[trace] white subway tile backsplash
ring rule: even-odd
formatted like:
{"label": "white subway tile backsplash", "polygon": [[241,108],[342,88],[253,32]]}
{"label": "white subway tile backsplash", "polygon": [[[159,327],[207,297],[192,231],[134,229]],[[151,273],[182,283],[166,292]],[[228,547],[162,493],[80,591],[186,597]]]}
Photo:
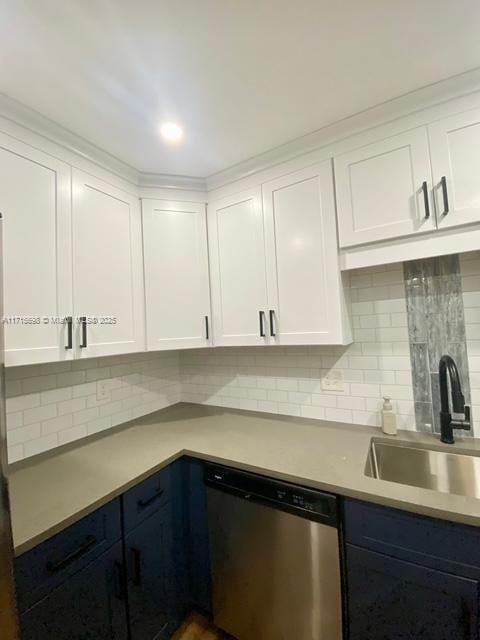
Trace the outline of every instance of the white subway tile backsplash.
{"label": "white subway tile backsplash", "polygon": [[8,442],[9,446],[13,446],[24,443],[37,438],[41,437],[41,427],[40,423],[36,423],[23,427],[17,428],[8,433]]}
{"label": "white subway tile backsplash", "polygon": [[65,414],[65,415],[56,417],[46,421],[42,422],[41,427],[42,435],[47,435],[51,433],[56,433],[64,429],[67,429],[73,426],[73,421],[72,414]]}
{"label": "white subway tile backsplash", "polygon": [[58,439],[59,445],[64,445],[87,436],[87,430],[86,425],[80,425],[70,428],[66,429],[62,431],[58,434]]}
{"label": "white subway tile backsplash", "polygon": [[[220,397],[222,406],[232,406],[306,417],[375,425],[380,425],[381,389],[400,388],[394,395],[407,399],[394,401],[396,411],[404,411],[402,421],[410,428],[414,428],[413,396],[410,372],[409,346],[402,264],[351,272],[352,321],[354,328],[354,343],[348,347],[336,346],[260,347],[186,351],[180,353],[180,368],[182,376],[183,400],[218,405]],[[321,378],[332,369],[341,369],[344,381],[344,391],[328,392],[322,390]],[[245,399],[233,399],[231,388],[245,386],[247,380],[251,388]],[[288,392],[288,399],[281,392]],[[243,366],[240,374],[240,358]]]}
{"label": "white subway tile backsplash", "polygon": [[43,421],[55,417],[57,413],[57,409],[55,404],[51,404],[49,405],[41,406],[30,409],[24,410],[24,424],[27,425],[39,421]]}
{"label": "white subway tile backsplash", "polygon": [[[40,394],[29,394],[11,398],[7,397],[6,402],[6,410],[7,414],[24,410],[40,405]],[[7,377],[9,373],[9,370],[7,370]]]}
{"label": "white subway tile backsplash", "polygon": [[[179,358],[176,352],[162,353],[144,353],[59,363],[10,368],[6,370],[7,406],[7,438],[10,463],[24,458],[79,439],[177,402],[181,399],[181,382],[179,372]],[[109,397],[105,400],[97,400],[97,380],[108,380]]]}
{"label": "white subway tile backsplash", "polygon": [[361,384],[351,384],[351,392],[352,396],[363,397],[379,397],[380,393],[380,385],[376,384],[366,383]]}
{"label": "white subway tile backsplash", "polygon": [[72,387],[64,387],[42,392],[40,398],[41,396],[41,404],[44,405],[48,404],[57,403],[61,401],[68,400],[72,397]]}
{"label": "white subway tile backsplash", "polygon": [[59,416],[63,415],[77,412],[85,408],[86,404],[86,398],[74,398],[70,400],[65,400],[57,403],[57,411]]}

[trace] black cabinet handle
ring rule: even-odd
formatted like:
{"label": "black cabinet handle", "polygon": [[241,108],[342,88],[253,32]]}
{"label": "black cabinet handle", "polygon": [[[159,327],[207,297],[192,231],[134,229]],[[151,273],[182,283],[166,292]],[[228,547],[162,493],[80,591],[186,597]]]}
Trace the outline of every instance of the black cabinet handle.
{"label": "black cabinet handle", "polygon": [[82,316],[80,319],[81,324],[82,340],[80,344],[80,348],[87,348],[87,320],[86,316]]}
{"label": "black cabinet handle", "polygon": [[142,509],[146,508],[162,497],[164,490],[159,488],[152,496],[144,500],[142,499],[138,500],[137,504],[140,509]]}
{"label": "black cabinet handle", "polygon": [[208,342],[209,338],[209,318],[207,314],[205,317],[205,331],[206,339]]}
{"label": "black cabinet handle", "polygon": [[428,194],[428,186],[426,181],[425,180],[422,184],[422,188],[424,200],[425,212],[425,219],[429,219],[430,217],[429,197]]}
{"label": "black cabinet handle", "polygon": [[448,194],[446,177],[442,175],[441,182],[442,192],[443,196],[444,206],[444,210],[442,215],[447,215],[449,212],[449,205]]}
{"label": "black cabinet handle", "polygon": [[265,331],[265,315],[264,311],[259,311],[259,329],[260,337],[264,337],[266,336]]}
{"label": "black cabinet handle", "polygon": [[269,310],[269,316],[270,330],[270,334],[271,338],[276,336],[275,329],[275,311],[273,310]]}
{"label": "black cabinet handle", "polygon": [[67,343],[65,347],[65,349],[72,349],[73,347],[73,320],[72,316],[65,317],[65,321],[67,325]]}
{"label": "black cabinet handle", "polygon": [[126,596],[125,577],[123,564],[119,561],[115,561],[114,566],[114,593],[115,597],[119,600],[125,600]]}
{"label": "black cabinet handle", "polygon": [[141,586],[141,553],[139,549],[135,548],[131,548],[131,551],[133,563],[133,570],[132,583],[136,586]]}
{"label": "black cabinet handle", "polygon": [[46,568],[49,573],[56,573],[64,569],[88,552],[97,543],[97,539],[93,536],[89,534],[85,539],[81,545],[62,559],[56,562],[48,561],[46,565]]}

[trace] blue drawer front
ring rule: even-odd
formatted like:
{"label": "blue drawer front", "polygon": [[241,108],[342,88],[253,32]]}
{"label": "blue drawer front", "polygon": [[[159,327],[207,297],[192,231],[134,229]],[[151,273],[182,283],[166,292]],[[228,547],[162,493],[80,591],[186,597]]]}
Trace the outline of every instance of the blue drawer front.
{"label": "blue drawer front", "polygon": [[74,574],[103,553],[121,538],[121,519],[120,500],[116,499],[78,522],[16,559],[15,566],[18,604],[21,612],[30,607],[59,585],[70,576]]}
{"label": "blue drawer front", "polygon": [[127,492],[123,496],[124,522],[125,531],[130,531],[159,510],[170,500],[172,488],[172,477],[176,472],[177,463],[165,468],[151,476]]}
{"label": "blue drawer front", "polygon": [[437,569],[473,578],[480,578],[480,529],[473,527],[431,518],[354,500],[344,500],[344,526],[345,540],[349,543],[394,557]]}

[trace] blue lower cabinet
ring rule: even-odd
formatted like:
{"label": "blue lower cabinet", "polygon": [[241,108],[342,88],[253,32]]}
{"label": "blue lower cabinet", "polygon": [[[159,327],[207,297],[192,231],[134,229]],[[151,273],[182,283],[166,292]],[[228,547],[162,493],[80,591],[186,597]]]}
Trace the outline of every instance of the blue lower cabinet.
{"label": "blue lower cabinet", "polygon": [[121,542],[116,545],[67,580],[30,608],[24,611],[20,616],[22,640],[127,640],[126,594],[123,576],[123,558]]}
{"label": "blue lower cabinet", "polygon": [[176,613],[176,601],[175,560],[173,553],[173,532],[169,505],[166,505],[162,510],[151,516],[126,536],[125,543],[130,627],[132,640],[152,640],[156,638],[169,638],[179,623]]}
{"label": "blue lower cabinet", "polygon": [[479,640],[478,630],[479,584],[477,580],[448,574],[347,544],[346,550],[349,640]]}

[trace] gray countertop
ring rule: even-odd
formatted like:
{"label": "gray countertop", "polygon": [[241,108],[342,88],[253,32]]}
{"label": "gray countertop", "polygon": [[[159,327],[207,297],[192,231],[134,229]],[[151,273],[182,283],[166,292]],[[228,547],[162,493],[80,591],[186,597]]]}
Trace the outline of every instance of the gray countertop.
{"label": "gray countertop", "polygon": [[[10,471],[10,490],[15,551],[18,556],[120,494],[157,470],[183,455],[187,455],[232,466],[343,495],[358,498],[423,514],[480,526],[480,500],[397,484],[367,477],[364,473],[371,437],[383,435],[378,429],[324,421],[318,421],[186,404],[180,404],[128,423],[114,430],[14,465]],[[421,443],[436,443],[432,435],[401,431],[397,439]],[[453,446],[480,452],[480,440],[465,439]]]}

